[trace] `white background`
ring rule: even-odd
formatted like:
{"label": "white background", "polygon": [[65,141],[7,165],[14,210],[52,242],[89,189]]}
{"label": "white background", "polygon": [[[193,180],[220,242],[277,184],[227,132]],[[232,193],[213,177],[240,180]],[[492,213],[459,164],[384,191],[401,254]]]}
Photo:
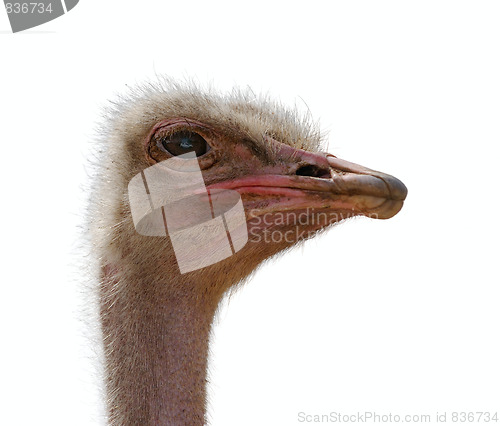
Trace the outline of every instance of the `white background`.
{"label": "white background", "polygon": [[304,102],[330,135],[329,151],[340,157],[398,176],[410,190],[402,212],[389,221],[353,220],[264,267],[223,309],[214,331],[210,377],[210,415],[213,425],[300,425],[298,413],[319,414],[374,411],[380,414],[431,414],[456,411],[498,411],[500,417],[500,364],[498,246],[500,107],[500,3],[492,1],[217,2],[145,1],[138,2],[83,0],[69,14],[25,33],[11,34],[6,13],[0,11],[0,90],[2,295],[0,308],[1,344],[1,425],[103,425],[97,375],[79,306],[84,302],[82,281],[88,279],[80,254],[77,230],[85,215],[86,168],[103,106],[129,86],[160,74],[213,82],[222,89],[247,85],[305,109]]}

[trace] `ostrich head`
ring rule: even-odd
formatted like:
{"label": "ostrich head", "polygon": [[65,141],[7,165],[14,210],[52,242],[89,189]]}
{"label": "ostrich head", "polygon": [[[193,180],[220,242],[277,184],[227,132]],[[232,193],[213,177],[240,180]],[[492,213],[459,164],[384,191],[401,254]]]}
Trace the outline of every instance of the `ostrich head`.
{"label": "ostrich head", "polygon": [[[340,159],[322,151],[322,137],[313,122],[271,101],[257,98],[250,92],[236,92],[223,96],[193,87],[164,83],[140,88],[128,98],[123,99],[112,113],[104,134],[99,176],[96,182],[92,220],[92,237],[100,271],[99,299],[104,342],[109,423],[119,425],[156,424],[203,424],[205,420],[206,395],[205,388],[208,343],[211,324],[219,302],[226,291],[241,282],[263,261],[345,218],[361,215],[382,219],[390,218],[400,210],[406,195],[406,187],[396,178]],[[241,248],[219,262],[183,273],[178,265],[171,237],[141,235],[135,228],[128,190],[129,183],[147,169],[175,158],[181,164],[199,165],[205,186],[211,192],[218,190],[235,191],[240,195],[245,215],[248,240]],[[188,208],[182,212],[187,222],[195,213]]]}

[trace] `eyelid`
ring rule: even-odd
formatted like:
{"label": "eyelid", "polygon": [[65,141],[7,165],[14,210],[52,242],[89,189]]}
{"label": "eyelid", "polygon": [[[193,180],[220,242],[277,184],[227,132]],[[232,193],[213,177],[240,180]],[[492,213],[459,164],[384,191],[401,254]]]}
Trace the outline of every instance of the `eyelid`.
{"label": "eyelid", "polygon": [[206,139],[204,136],[197,132],[187,131],[177,131],[179,132],[174,132],[170,134],[166,135],[162,135],[159,140],[168,140],[173,137],[176,136],[181,135],[188,138],[195,136],[199,136],[201,138],[206,141]]}
{"label": "eyelid", "polygon": [[182,132],[186,132],[194,134],[198,134],[208,141],[208,140],[212,138],[213,131],[210,129],[197,123],[192,123],[187,120],[172,124],[170,124],[158,127],[153,133],[152,138],[153,139],[159,136],[163,137],[167,137],[176,133]]}

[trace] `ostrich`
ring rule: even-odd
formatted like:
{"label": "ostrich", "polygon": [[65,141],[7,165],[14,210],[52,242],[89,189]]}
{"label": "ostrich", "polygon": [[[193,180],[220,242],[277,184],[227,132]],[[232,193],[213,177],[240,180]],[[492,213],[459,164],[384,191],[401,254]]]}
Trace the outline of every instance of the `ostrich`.
{"label": "ostrich", "polygon": [[[92,198],[90,233],[99,276],[98,297],[103,343],[107,409],[109,425],[201,425],[205,423],[207,362],[211,325],[221,299],[228,291],[245,281],[262,262],[346,218],[361,215],[382,219],[393,217],[402,207],[407,191],[404,185],[394,177],[342,160],[321,150],[323,140],[315,122],[265,97],[258,98],[250,91],[235,91],[221,96],[210,89],[204,91],[190,84],[179,84],[166,80],[155,84],[141,86],[115,104],[103,129],[102,146]],[[220,261],[184,272],[180,270],[169,235],[142,235],[135,226],[128,185],[147,168],[175,159],[180,165],[197,163],[208,191],[235,191],[241,197],[248,236],[242,247]],[[266,239],[270,232],[289,237]],[[196,213],[186,208],[183,215],[188,218]],[[197,255],[201,263],[211,253]],[[308,220],[296,221],[299,214]]]}

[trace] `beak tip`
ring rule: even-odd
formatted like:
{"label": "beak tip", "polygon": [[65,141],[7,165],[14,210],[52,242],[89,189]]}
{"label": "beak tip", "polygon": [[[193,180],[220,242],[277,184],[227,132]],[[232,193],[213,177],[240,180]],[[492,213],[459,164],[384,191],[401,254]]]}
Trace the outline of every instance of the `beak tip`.
{"label": "beak tip", "polygon": [[402,181],[392,176],[388,175],[384,175],[383,180],[387,185],[389,189],[391,195],[391,199],[399,201],[403,201],[406,199],[408,192],[407,188]]}
{"label": "beak tip", "polygon": [[382,219],[387,219],[391,218],[397,214],[402,208],[408,192],[407,188],[402,181],[398,179],[393,176],[380,173],[380,174],[377,173],[378,177],[383,180],[387,187],[390,195],[385,202],[377,212],[377,218]]}

